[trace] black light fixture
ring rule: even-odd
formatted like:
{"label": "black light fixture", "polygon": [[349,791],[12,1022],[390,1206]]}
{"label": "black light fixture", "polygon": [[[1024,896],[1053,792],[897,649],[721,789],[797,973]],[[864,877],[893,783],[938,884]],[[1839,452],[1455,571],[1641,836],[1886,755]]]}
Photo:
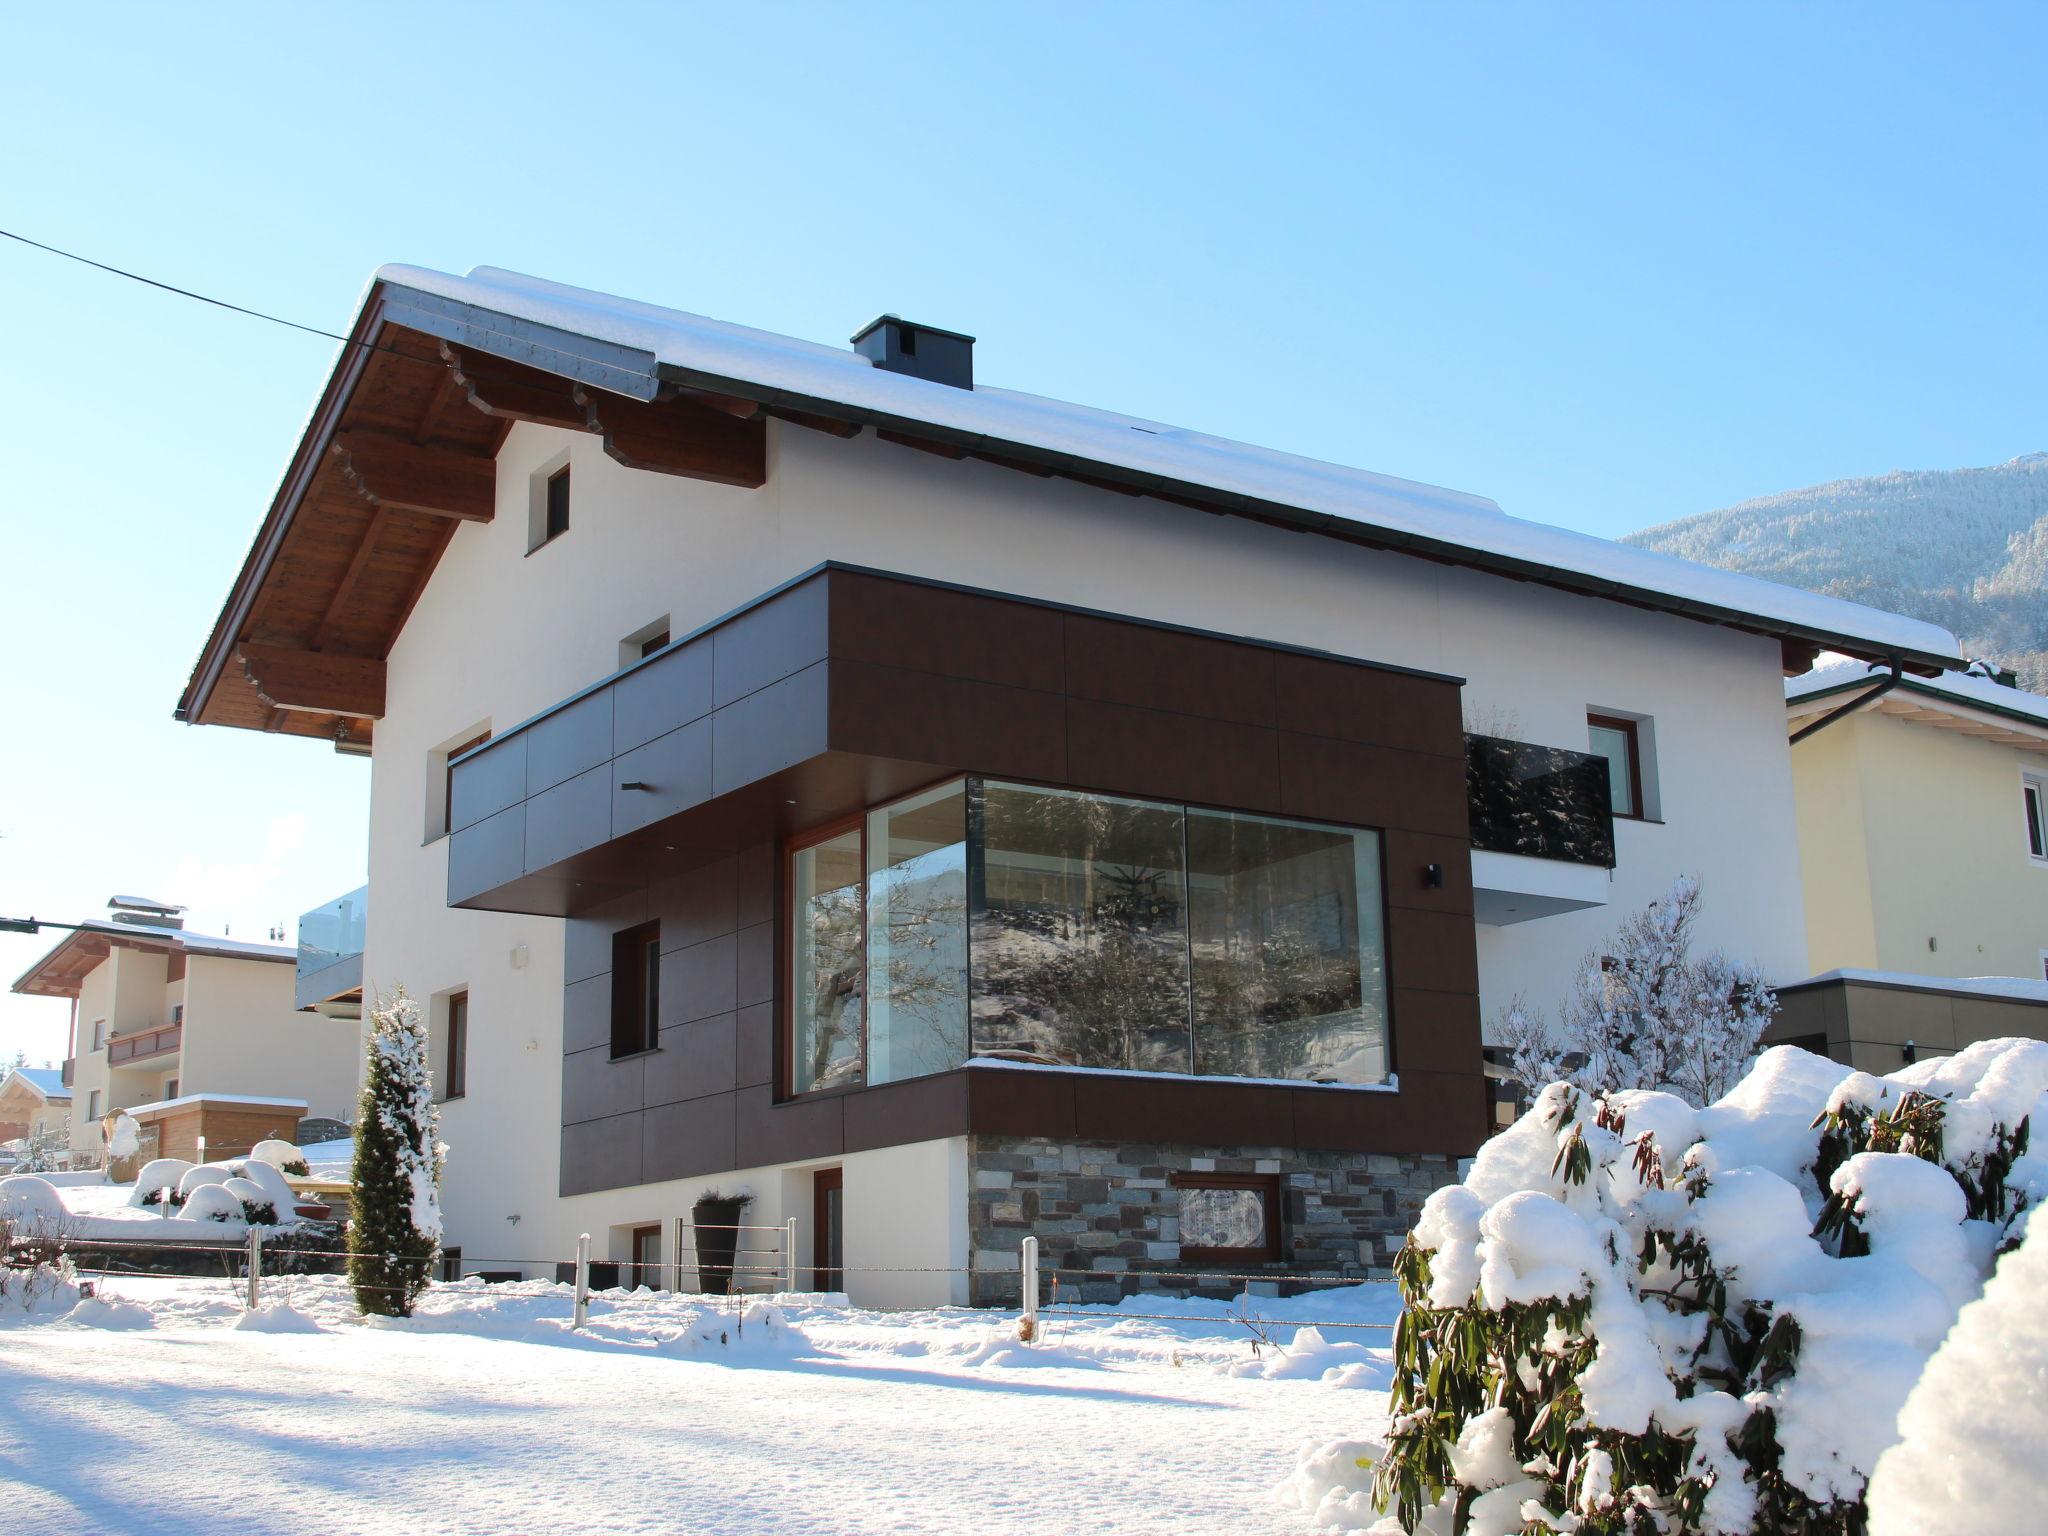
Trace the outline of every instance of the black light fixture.
{"label": "black light fixture", "polygon": [[1429,863],[1425,869],[1425,885],[1432,889],[1442,889],[1445,884],[1445,877],[1444,866],[1439,863]]}
{"label": "black light fixture", "polygon": [[1901,1047],[1903,1060],[1907,1064],[1914,1064],[1917,1059],[1917,1047],[1915,1042],[1909,1038]]}

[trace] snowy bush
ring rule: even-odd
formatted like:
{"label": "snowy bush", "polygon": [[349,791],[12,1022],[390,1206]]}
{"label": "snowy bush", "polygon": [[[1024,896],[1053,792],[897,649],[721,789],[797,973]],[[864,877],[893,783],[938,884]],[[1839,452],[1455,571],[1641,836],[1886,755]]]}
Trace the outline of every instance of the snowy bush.
{"label": "snowy bush", "polygon": [[267,1222],[290,1221],[295,1215],[297,1196],[282,1174],[272,1165],[252,1156],[234,1164],[237,1180],[254,1186],[260,1193],[260,1202],[271,1208],[274,1214]]}
{"label": "snowy bush", "polygon": [[2048,1085],[2048,1042],[1996,1040],[1879,1080],[1790,1047],[1771,1049],[1729,1094],[1702,1111],[1671,1095],[1641,1089],[1594,1096],[1562,1082],[1547,1087],[1527,1115],[1482,1149],[1466,1182],[1433,1194],[1395,1268],[1408,1304],[1395,1335],[1393,1417],[1385,1452],[1370,1472],[1327,1451],[1298,1472],[1289,1494],[1325,1524],[1362,1528],[1368,1503],[1393,1514],[1372,1531],[1494,1536],[1516,1533],[1771,1533],[1776,1536],[1850,1536],[1863,1530],[1865,1486],[1921,1367],[1980,1285],[2015,1213],[2048,1191],[2048,1164],[2026,1157],[2029,1120]]}
{"label": "snowy bush", "polygon": [[217,1187],[237,1203],[239,1214],[243,1220],[253,1225],[275,1225],[279,1214],[275,1205],[261,1185],[240,1176],[229,1179]]}
{"label": "snowy bush", "polygon": [[309,1176],[309,1166],[300,1148],[291,1142],[273,1138],[261,1141],[253,1147],[248,1157],[273,1167],[281,1173],[301,1177]]}
{"label": "snowy bush", "polygon": [[18,1165],[23,1173],[40,1173],[60,1171],[69,1154],[69,1118],[55,1125],[46,1125],[32,1132],[24,1139]]}
{"label": "snowy bush", "polygon": [[208,1163],[188,1167],[178,1181],[177,1196],[180,1203],[189,1202],[194,1192],[202,1186],[222,1184],[235,1175],[233,1169],[225,1163]]}
{"label": "snowy bush", "polygon": [[56,1188],[48,1180],[33,1174],[18,1174],[0,1180],[0,1217],[13,1223],[18,1233],[27,1227],[63,1221],[66,1216],[66,1209]]}
{"label": "snowy bush", "polygon": [[200,1184],[193,1187],[186,1196],[181,1215],[190,1220],[225,1222],[244,1220],[244,1208],[240,1199],[230,1191],[226,1182]]}
{"label": "snowy bush", "polygon": [[183,1177],[195,1167],[189,1161],[178,1158],[158,1158],[147,1163],[139,1170],[129,1203],[134,1206],[154,1206],[162,1204],[167,1195],[173,1207],[182,1201],[178,1192]]}
{"label": "snowy bush", "polygon": [[355,1143],[349,1273],[360,1312],[405,1317],[426,1285],[442,1232],[437,1188],[443,1149],[438,1142],[425,1024],[418,1006],[402,990],[373,1009],[366,1078],[360,1101]]}

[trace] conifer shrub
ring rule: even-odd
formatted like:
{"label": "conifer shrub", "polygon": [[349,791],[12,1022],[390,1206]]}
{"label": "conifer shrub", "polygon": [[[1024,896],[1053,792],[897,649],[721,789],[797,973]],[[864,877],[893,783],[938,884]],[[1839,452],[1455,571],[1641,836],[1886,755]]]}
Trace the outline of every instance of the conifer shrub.
{"label": "conifer shrub", "polygon": [[359,1103],[352,1173],[352,1216],[348,1273],[360,1313],[406,1317],[428,1282],[443,1231],[437,1190],[443,1149],[438,1141],[426,1028],[419,1006],[402,989],[373,1008],[365,1081]]}

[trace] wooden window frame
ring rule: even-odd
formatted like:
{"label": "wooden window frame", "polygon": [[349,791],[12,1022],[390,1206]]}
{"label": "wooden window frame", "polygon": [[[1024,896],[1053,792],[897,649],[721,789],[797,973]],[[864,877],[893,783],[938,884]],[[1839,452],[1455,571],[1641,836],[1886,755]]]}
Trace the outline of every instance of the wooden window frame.
{"label": "wooden window frame", "polygon": [[1614,731],[1622,735],[1626,742],[1628,771],[1627,775],[1632,809],[1628,811],[1612,810],[1614,818],[1643,821],[1648,819],[1644,803],[1640,722],[1633,718],[1601,714],[1589,711],[1586,718],[1589,729],[1596,727]]}
{"label": "wooden window frame", "polygon": [[840,1207],[842,1250],[840,1257],[842,1267],[845,1259],[843,1250],[845,1205],[843,1166],[814,1169],[812,1176],[813,1244],[812,1290],[820,1293],[843,1289],[845,1268],[828,1266],[827,1235],[830,1229],[828,1194],[835,1191],[840,1194]]}
{"label": "wooden window frame", "polygon": [[446,1004],[447,1036],[446,1070],[444,1083],[443,1102],[466,1098],[467,1039],[469,1016],[469,992],[464,989],[449,994]]}
{"label": "wooden window frame", "polygon": [[665,628],[655,634],[639,642],[639,657],[644,660],[665,648],[671,643],[671,631]]}
{"label": "wooden window frame", "polygon": [[[627,1265],[632,1270],[634,1285],[645,1285],[654,1290],[666,1290],[662,1282],[667,1276],[670,1261],[665,1257],[659,1257],[650,1264],[641,1258],[641,1242],[650,1234],[658,1245],[664,1236],[662,1223],[640,1223],[631,1228],[628,1238],[629,1255]],[[652,1276],[647,1273],[651,1268]]]}
{"label": "wooden window frame", "polygon": [[[659,997],[660,923],[652,921],[615,931],[612,937],[612,988],[610,1060],[623,1060],[659,1049]],[[622,1031],[629,1011],[637,1016],[631,1035]],[[630,976],[631,986],[621,985]],[[631,963],[622,965],[622,957]]]}
{"label": "wooden window frame", "polygon": [[1253,1190],[1263,1194],[1266,1218],[1265,1245],[1261,1248],[1231,1248],[1181,1244],[1182,1260],[1202,1264],[1279,1264],[1284,1262],[1284,1251],[1280,1177],[1276,1174],[1244,1174],[1201,1172],[1175,1172],[1170,1181],[1175,1190]]}

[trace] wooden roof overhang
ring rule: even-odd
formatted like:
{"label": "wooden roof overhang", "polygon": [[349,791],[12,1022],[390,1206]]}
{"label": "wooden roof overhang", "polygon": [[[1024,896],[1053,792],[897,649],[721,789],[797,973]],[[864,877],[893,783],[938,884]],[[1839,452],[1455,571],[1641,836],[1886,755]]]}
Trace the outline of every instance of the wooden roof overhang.
{"label": "wooden roof overhang", "polygon": [[1576,571],[769,386],[659,362],[652,353],[380,280],[373,286],[176,710],[177,719],[331,739],[340,750],[365,751],[383,704],[384,661],[460,522],[491,520],[496,502],[495,453],[515,420],[599,433],[608,454],[633,467],[755,488],[766,481],[765,417],[848,438],[871,426],[882,439],[951,459],[972,458],[1043,478],[1057,476],[1128,496],[1147,496],[1214,515],[1234,515],[1777,639],[1786,675],[1804,672],[1825,649],[1930,676],[1962,663],[1940,653],[1880,653],[1868,640],[1633,586]]}
{"label": "wooden roof overhang", "polygon": [[[2048,722],[2020,711],[2004,709],[1988,702],[1960,698],[1932,687],[1920,686],[1906,680],[1893,690],[1871,699],[1858,713],[1882,713],[1904,721],[1972,737],[2025,752],[2048,753]],[[1882,678],[1860,679],[1788,700],[1788,729],[1795,729],[1824,708],[1839,704],[1841,696],[1860,686],[1867,689]]]}

